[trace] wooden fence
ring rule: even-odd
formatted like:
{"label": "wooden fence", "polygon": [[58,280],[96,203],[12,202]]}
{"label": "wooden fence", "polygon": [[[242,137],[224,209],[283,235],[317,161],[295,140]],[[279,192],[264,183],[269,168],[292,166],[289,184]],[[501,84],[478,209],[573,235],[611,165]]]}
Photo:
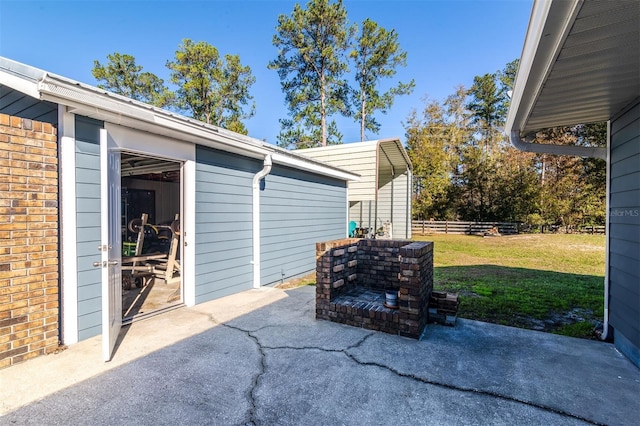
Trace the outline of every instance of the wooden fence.
{"label": "wooden fence", "polygon": [[593,234],[605,234],[605,229],[606,229],[604,225],[585,225],[587,226],[583,226],[579,227],[578,232],[582,233]]}
{"label": "wooden fence", "polygon": [[483,235],[496,227],[500,234],[507,235],[518,233],[518,224],[505,222],[475,222],[453,221],[416,221],[415,219],[412,223],[412,234],[458,234]]}
{"label": "wooden fence", "polygon": [[496,227],[501,235],[511,235],[521,233],[572,233],[605,234],[605,226],[601,225],[586,225],[574,227],[546,226],[533,226],[507,222],[475,222],[453,221],[424,221],[414,220],[412,223],[412,234],[420,234],[424,235],[433,234],[454,234],[483,235]]}

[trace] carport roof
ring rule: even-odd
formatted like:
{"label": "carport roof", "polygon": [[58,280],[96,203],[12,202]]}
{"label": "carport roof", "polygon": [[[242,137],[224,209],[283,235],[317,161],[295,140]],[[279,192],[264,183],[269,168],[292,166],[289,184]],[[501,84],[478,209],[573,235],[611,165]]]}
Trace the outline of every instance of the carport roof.
{"label": "carport roof", "polygon": [[324,156],[321,154],[328,153],[324,157],[328,156],[333,158],[341,156],[348,156],[351,154],[364,151],[369,151],[379,156],[381,154],[386,158],[389,164],[401,173],[405,171],[412,171],[412,164],[408,155],[399,138],[387,138],[376,140],[357,142],[296,150],[298,152],[305,156],[316,156],[318,159]]}
{"label": "carport roof", "polygon": [[359,181],[349,184],[349,197],[350,201],[376,200],[381,186],[385,183],[384,176],[393,179],[408,172],[412,173],[412,163],[399,138],[386,138],[377,140],[358,142],[297,150],[301,155],[357,173],[361,177]]}
{"label": "carport roof", "polygon": [[[65,106],[67,112],[133,128],[242,155],[261,159],[270,154],[274,163],[347,181],[360,179],[357,174],[289,152],[274,145],[202,122],[76,81],[24,64],[0,56],[0,112],[13,110],[26,112],[24,118],[48,117],[49,122],[57,122],[57,105]],[[27,113],[35,106],[34,99],[39,100],[39,116]]]}
{"label": "carport roof", "polygon": [[518,132],[522,135],[544,128],[607,121],[633,103],[640,95],[640,5],[637,0],[550,0],[542,1],[536,0],[533,7],[506,124],[507,133]]}

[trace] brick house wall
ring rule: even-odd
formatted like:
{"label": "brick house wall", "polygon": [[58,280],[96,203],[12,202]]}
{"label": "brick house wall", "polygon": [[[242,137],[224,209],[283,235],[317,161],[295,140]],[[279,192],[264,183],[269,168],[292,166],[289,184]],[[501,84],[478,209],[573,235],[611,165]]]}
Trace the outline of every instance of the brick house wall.
{"label": "brick house wall", "polygon": [[58,235],[59,231],[57,130],[51,124],[0,114],[0,369],[55,350],[59,344],[59,298]]}

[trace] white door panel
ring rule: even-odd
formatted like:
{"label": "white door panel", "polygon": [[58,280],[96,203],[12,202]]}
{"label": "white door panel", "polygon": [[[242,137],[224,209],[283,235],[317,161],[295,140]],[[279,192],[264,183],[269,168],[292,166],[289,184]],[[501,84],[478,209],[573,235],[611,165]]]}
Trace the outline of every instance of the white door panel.
{"label": "white door panel", "polygon": [[101,201],[101,249],[102,289],[102,324],[103,356],[104,362],[111,359],[122,324],[122,294],[121,271],[121,225],[120,211],[121,207],[120,174],[120,154],[113,142],[109,140],[106,129],[101,129],[100,134]]}

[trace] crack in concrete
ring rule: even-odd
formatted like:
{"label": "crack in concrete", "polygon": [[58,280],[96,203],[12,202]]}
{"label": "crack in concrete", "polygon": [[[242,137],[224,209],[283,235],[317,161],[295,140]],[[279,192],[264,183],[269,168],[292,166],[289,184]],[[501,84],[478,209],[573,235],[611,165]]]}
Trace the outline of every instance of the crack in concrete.
{"label": "crack in concrete", "polygon": [[[356,343],[349,346],[343,349],[331,349],[315,346],[261,346],[265,349],[274,350],[315,350],[323,352],[334,353],[342,353],[349,357],[346,351],[357,348],[364,343],[367,339],[376,333],[371,333],[366,335]],[[267,326],[263,328],[271,327],[272,326]]]}
{"label": "crack in concrete", "polygon": [[254,377],[252,381],[251,387],[248,393],[249,397],[248,399],[250,406],[249,415],[248,413],[249,420],[243,423],[246,425],[258,425],[259,423],[256,417],[256,398],[255,393],[257,389],[260,379],[266,373],[265,355],[265,350],[293,349],[306,350],[313,350],[315,349],[327,352],[339,352],[349,356],[345,351],[356,348],[363,344],[366,340],[375,333],[369,333],[355,343],[343,349],[330,349],[315,347],[285,347],[287,346],[275,347],[265,346],[259,341],[258,337],[252,334],[268,328],[274,328],[279,326],[273,325],[268,325],[252,330],[245,329],[225,323],[218,323],[211,314],[210,318],[212,322],[233,330],[241,332],[247,335],[256,345],[260,354],[259,367],[259,371]]}
{"label": "crack in concrete", "polygon": [[366,361],[362,361],[348,351],[359,347],[375,334],[374,332],[369,333],[353,344],[343,349],[331,349],[315,346],[268,346],[261,344],[257,336],[252,334],[267,328],[278,326],[269,325],[253,330],[247,330],[224,323],[219,323],[224,326],[237,331],[243,332],[255,342],[260,352],[260,371],[253,380],[250,392],[250,420],[245,424],[257,425],[258,423],[255,417],[256,406],[255,401],[255,393],[260,377],[265,374],[266,370],[264,350],[314,350],[331,353],[342,353],[358,365],[375,367],[383,369],[403,378],[409,379],[421,383],[457,391],[492,397],[511,402],[522,404],[549,412],[595,425],[604,425],[604,424],[582,416],[534,402],[491,391],[455,385],[402,372],[381,363]]}
{"label": "crack in concrete", "polygon": [[248,415],[249,419],[243,424],[248,425],[255,425],[259,424],[256,418],[256,401],[255,392],[258,386],[259,381],[266,369],[265,362],[265,355],[263,347],[258,338],[252,334],[264,327],[258,329],[254,331],[242,329],[242,328],[230,325],[226,323],[218,323],[227,328],[244,333],[252,340],[253,340],[257,347],[260,354],[259,361],[259,371],[253,378],[248,395],[248,400],[250,407]]}
{"label": "crack in concrete", "polygon": [[386,365],[374,362],[361,361],[352,354],[346,353],[344,354],[358,364],[365,366],[374,366],[389,371],[398,376],[422,383],[462,392],[488,396],[537,408],[542,410],[578,420],[595,425],[604,425],[604,424],[569,412],[544,405],[491,391],[455,385],[447,383],[429,379],[411,374],[400,372],[393,368]]}

